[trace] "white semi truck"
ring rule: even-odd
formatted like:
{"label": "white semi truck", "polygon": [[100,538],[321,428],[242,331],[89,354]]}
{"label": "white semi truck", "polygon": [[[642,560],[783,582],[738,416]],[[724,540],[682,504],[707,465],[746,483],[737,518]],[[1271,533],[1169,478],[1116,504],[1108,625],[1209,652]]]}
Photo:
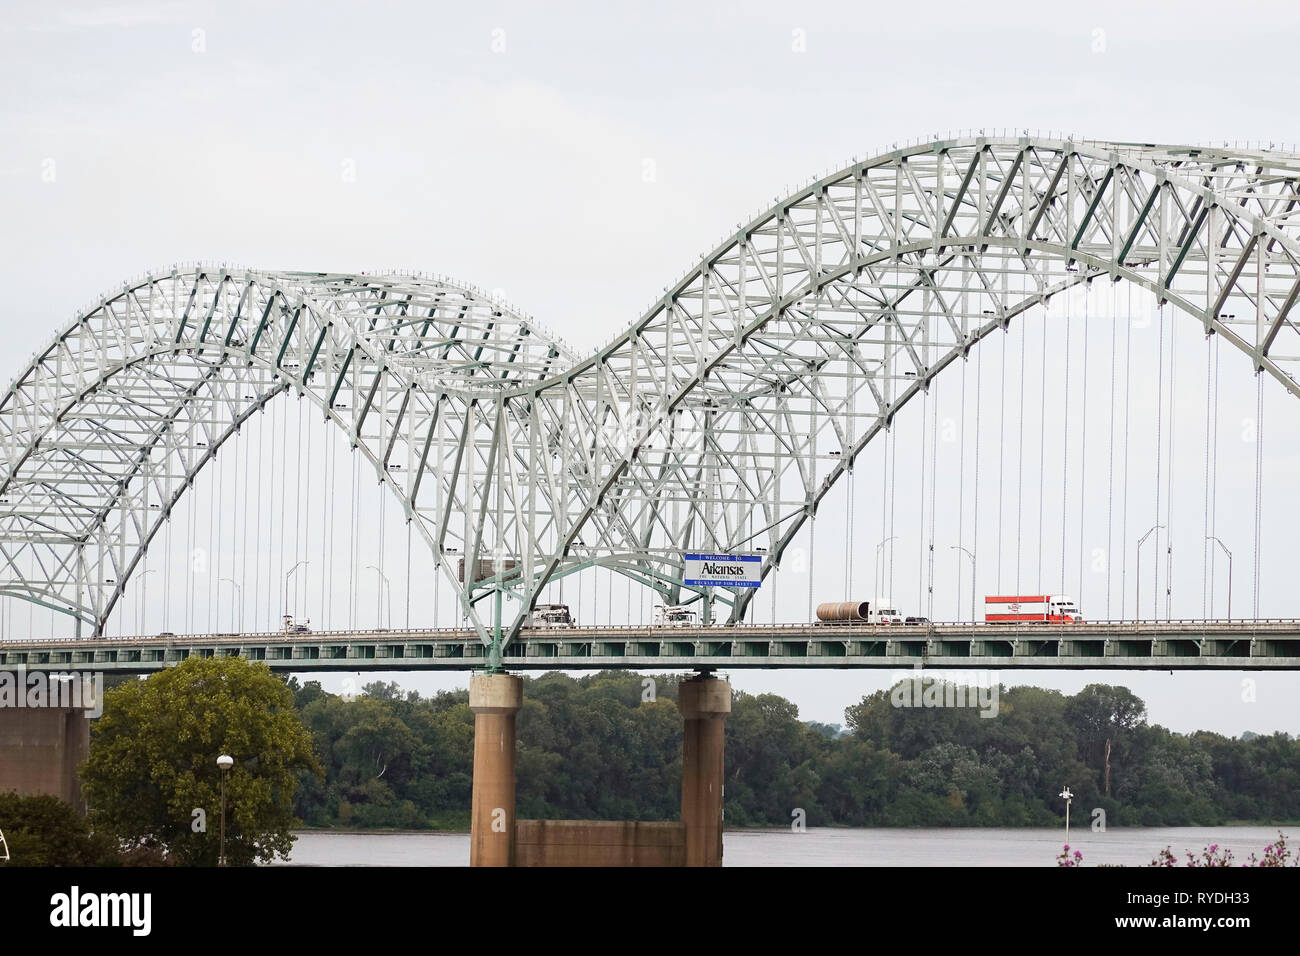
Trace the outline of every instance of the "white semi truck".
{"label": "white semi truck", "polygon": [[577,626],[577,622],[573,618],[569,606],[561,604],[540,604],[535,606],[528,616],[524,626],[534,628],[564,628]]}
{"label": "white semi truck", "polygon": [[1044,594],[1030,595],[1005,595],[985,596],[986,611],[985,622],[1001,624],[1034,623],[1084,623],[1076,603],[1069,596]]}

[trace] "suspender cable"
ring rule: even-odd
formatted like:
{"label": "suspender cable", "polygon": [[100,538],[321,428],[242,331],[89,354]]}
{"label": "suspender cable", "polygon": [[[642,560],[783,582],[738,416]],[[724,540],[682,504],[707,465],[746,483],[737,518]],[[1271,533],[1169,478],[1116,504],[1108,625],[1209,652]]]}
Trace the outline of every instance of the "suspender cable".
{"label": "suspender cable", "polygon": [[[889,529],[890,537],[894,539],[895,519],[896,472],[897,448],[896,443],[897,439],[895,429],[891,426],[889,433],[889,439],[891,443],[890,464]],[[890,604],[894,608],[893,594],[894,590],[894,570],[895,548],[892,540],[888,544],[889,556],[889,583],[888,587]]]}
{"label": "suspender cable", "polygon": [[[1026,344],[1028,333],[1028,322],[1022,319],[1020,333],[1019,401],[1018,408],[1017,494],[1016,557],[1016,594],[1021,594],[1021,579],[1023,507],[1023,453],[1026,367]],[[1027,279],[1021,279],[1027,291]]]}
{"label": "suspender cable", "polygon": [[[973,596],[976,588],[977,565],[978,557],[980,552],[978,535],[979,523],[980,438],[981,426],[983,350],[977,345],[976,350],[976,391],[975,414],[973,507],[971,550],[971,588]],[[972,596],[972,624],[976,623],[974,600]]]}
{"label": "suspender cable", "polygon": [[[959,542],[964,542],[964,490],[965,464],[967,385],[966,381],[968,360],[968,353],[963,352],[961,379],[961,398],[959,456],[958,532],[957,537]],[[961,557],[959,553],[956,557],[957,564],[956,583],[956,615],[953,620],[960,621],[963,602],[962,569]],[[967,336],[963,330],[963,340]]]}
{"label": "suspender cable", "polygon": [[1066,291],[1064,299],[1065,305],[1065,355],[1063,385],[1063,426],[1062,431],[1063,453],[1062,492],[1061,568],[1061,591],[1066,592],[1066,558],[1068,535],[1067,525],[1069,512],[1068,489],[1069,465],[1069,426],[1070,422],[1069,407],[1070,390],[1072,311],[1070,307],[1070,292]]}
{"label": "suspender cable", "polygon": [[234,470],[232,478],[232,504],[230,512],[232,524],[230,531],[231,544],[230,581],[235,592],[232,596],[233,631],[241,632],[238,611],[241,601],[242,587],[236,577],[242,562],[242,551],[240,545],[240,478],[247,470],[240,471],[241,442],[236,435],[233,440]]}
{"label": "suspender cable", "polygon": [[[162,631],[170,630],[171,578],[170,571],[175,558],[172,548],[172,516],[170,511],[165,518],[166,524],[164,529],[166,558],[163,569],[164,579],[163,624]],[[172,496],[173,490],[169,480],[167,491],[168,501]]]}
{"label": "suspender cable", "polygon": [[358,522],[358,493],[360,460],[355,446],[351,446],[350,453],[352,466],[350,496],[351,510],[349,540],[349,627],[355,630],[357,626],[358,608],[357,575],[358,551],[357,544]]}
{"label": "suspender cable", "polygon": [[813,613],[813,583],[814,579],[813,566],[813,561],[815,553],[815,526],[816,514],[814,513],[809,520],[809,547],[808,570],[808,608],[806,620],[810,622],[814,620]]}
{"label": "suspender cable", "polygon": [[386,497],[384,491],[382,475],[379,480],[379,493],[378,498],[379,520],[378,551],[377,562],[379,578],[376,590],[377,627],[384,627],[383,603],[385,586],[384,558],[386,549],[385,540]]}
{"label": "suspender cable", "polygon": [[239,594],[241,625],[242,630],[243,613],[248,606],[243,596],[243,589],[247,586],[249,569],[247,559],[247,537],[249,521],[249,496],[250,480],[249,475],[254,468],[250,461],[253,449],[250,445],[245,451],[242,471],[243,481],[241,504],[239,511],[242,522],[239,564],[241,571],[241,582]]}
{"label": "suspender cable", "polygon": [[852,592],[852,563],[853,541],[854,499],[853,487],[854,481],[854,472],[850,471],[845,482],[846,494],[846,515],[847,533],[845,537],[844,566],[844,588],[842,593],[851,600]]}
{"label": "suspender cable", "polygon": [[[1126,618],[1126,599],[1127,595],[1126,578],[1128,541],[1127,536],[1127,503],[1129,460],[1129,439],[1131,408],[1131,367],[1132,347],[1131,343],[1133,318],[1132,303],[1132,282],[1127,287],[1126,341],[1125,366],[1123,453],[1123,488],[1121,512],[1121,589],[1121,619]],[[1135,620],[1139,609],[1135,605]]]}
{"label": "suspender cable", "polygon": [[1210,473],[1213,395],[1212,369],[1212,348],[1211,335],[1207,332],[1205,337],[1206,401],[1205,422],[1204,479],[1204,509],[1202,555],[1202,620],[1208,620],[1213,606],[1210,597],[1209,567],[1211,556],[1211,536]]}
{"label": "suspender cable", "polygon": [[[280,546],[279,550],[280,562],[279,572],[275,585],[275,591],[279,591],[286,585],[286,558],[288,554],[286,524],[287,510],[287,488],[289,481],[288,467],[289,427],[287,395],[279,402],[281,414],[281,437],[279,449],[281,459],[280,470]],[[286,606],[282,611],[286,614],[290,613],[290,608]],[[284,600],[288,601],[287,594]]]}
{"label": "suspender cable", "polygon": [[219,457],[211,463],[216,469],[217,494],[215,519],[216,523],[216,536],[213,542],[213,553],[210,571],[210,579],[213,583],[213,589],[215,605],[212,610],[215,631],[220,631],[220,583],[223,567],[224,549],[225,513],[223,497],[224,493],[225,458]]}
{"label": "suspender cable", "polygon": [[[310,438],[304,439],[303,414],[304,404],[300,393],[297,398],[298,413],[297,432],[297,454],[295,458],[294,503],[295,526],[294,531],[295,564],[305,559],[309,539],[308,535],[310,522],[303,500],[305,490],[304,469],[304,442],[307,449],[306,456],[307,471],[310,475],[309,459],[310,449]],[[310,576],[305,572],[300,575],[295,575],[293,580],[294,592],[294,605],[303,616],[310,619],[310,609],[308,591]],[[299,525],[301,529],[301,547],[300,542]]]}
{"label": "suspender cable", "polygon": [[1166,469],[1166,572],[1165,603],[1166,619],[1172,619],[1172,499],[1172,481],[1175,470],[1176,408],[1176,344],[1178,321],[1173,321],[1170,327],[1170,349],[1168,459]]}
{"label": "suspender cable", "polygon": [[1088,400],[1087,396],[1089,345],[1089,306],[1091,282],[1085,284],[1083,335],[1083,362],[1080,400],[1082,408],[1081,417],[1081,443],[1079,481],[1080,488],[1079,503],[1080,516],[1079,531],[1079,589],[1076,599],[1076,606],[1083,602],[1083,589],[1085,558],[1086,503],[1088,498],[1086,476],[1087,422]]}
{"label": "suspender cable", "polygon": [[[926,435],[929,398],[928,387],[922,393],[920,453],[920,495],[918,501],[918,545],[925,543],[925,515],[927,471],[926,466]],[[925,547],[918,547],[918,598],[916,606],[918,610],[925,605],[924,596],[925,576],[924,572],[925,558]]]}
{"label": "suspender cable", "polygon": [[1257,389],[1256,416],[1255,508],[1254,521],[1254,576],[1253,616],[1256,621],[1260,618],[1259,594],[1260,576],[1262,497],[1262,471],[1264,428],[1263,377],[1262,372],[1256,371]]}
{"label": "suspender cable", "polygon": [[[892,428],[887,420],[885,427],[886,431],[882,440],[881,499],[881,544],[877,547],[875,575],[873,586],[876,590],[872,600],[879,600],[887,588],[884,567],[884,549],[888,543],[889,530],[888,509],[890,490],[889,484],[890,472],[890,450],[889,439]],[[886,380],[886,403],[890,401],[890,383]]]}
{"label": "suspender cable", "polygon": [[[1215,335],[1213,348],[1214,356],[1214,375],[1213,398],[1214,404],[1212,438],[1210,525],[1210,534],[1217,537],[1217,443],[1219,416],[1219,376],[1220,372],[1219,355],[1220,336]],[[1216,580],[1213,562],[1210,568],[1210,589],[1211,595],[1210,606],[1213,611]]]}
{"label": "suspender cable", "polygon": [[205,496],[208,506],[209,527],[206,542],[205,568],[207,580],[207,625],[209,634],[218,630],[215,614],[217,609],[215,595],[217,580],[220,570],[219,538],[219,525],[218,518],[221,503],[222,479],[220,464],[214,460],[209,473],[209,480],[216,485],[217,496]]}
{"label": "suspender cable", "polygon": [[1107,474],[1107,542],[1104,556],[1106,580],[1106,618],[1111,620],[1111,600],[1113,540],[1114,467],[1115,450],[1114,445],[1116,389],[1116,342],[1118,318],[1116,314],[1116,284],[1113,280],[1110,284],[1111,297],[1110,322],[1111,329],[1110,388],[1110,400],[1108,426]]}
{"label": "suspender cable", "polygon": [[[262,512],[263,499],[262,482],[269,460],[266,453],[267,421],[274,427],[274,415],[268,415],[264,404],[261,411],[263,418],[259,421],[256,475],[257,517],[256,527],[260,536],[262,529],[272,527],[263,521]],[[259,545],[254,550],[254,570],[253,577],[254,595],[253,606],[255,615],[262,616],[260,587],[263,575],[261,567],[263,551],[270,549]],[[263,618],[264,626],[273,627],[275,618],[268,614]],[[274,592],[275,588],[271,587],[267,591]]]}
{"label": "suspender cable", "polygon": [[1163,435],[1164,332],[1165,328],[1164,305],[1160,303],[1158,307],[1158,356],[1156,437],[1155,500],[1154,519],[1153,524],[1157,525],[1154,531],[1153,551],[1157,556],[1153,564],[1153,620],[1159,620],[1158,589],[1159,566],[1158,553],[1161,494]]}
{"label": "suspender cable", "polygon": [[1002,551],[1003,538],[1004,472],[1005,427],[1006,365],[1006,340],[1009,333],[1008,328],[1004,326],[1003,333],[1000,337],[1000,352],[1001,372],[998,385],[999,401],[998,483],[997,532],[996,546],[997,552],[997,564],[995,578],[995,588],[998,593],[1002,593],[1003,556]]}
{"label": "suspender cable", "polygon": [[930,512],[928,554],[927,615],[933,621],[934,613],[933,608],[934,590],[935,552],[934,541],[936,518],[937,484],[937,454],[939,423],[938,419],[939,405],[939,382],[936,378],[932,384],[934,395],[931,404],[931,455]]}
{"label": "suspender cable", "polygon": [[[845,587],[843,593],[845,600],[853,600],[853,577],[855,550],[854,545],[856,490],[855,492],[856,462],[850,462],[846,485],[847,507],[847,530],[845,552]],[[856,433],[856,419],[855,410],[857,393],[852,364],[850,364],[847,380],[847,420],[845,424],[845,431],[851,443]],[[749,518],[749,538],[752,548],[752,522],[753,508],[748,510]]]}
{"label": "suspender cable", "polygon": [[186,633],[194,634],[194,600],[196,585],[194,542],[197,510],[195,506],[196,502],[189,464],[186,464],[186,479],[189,483],[186,493],[187,540],[185,557],[186,571],[184,586],[186,597]]}
{"label": "suspender cable", "polygon": [[[304,418],[303,413],[305,403],[300,393],[299,400],[300,417],[299,415],[300,429],[306,431],[306,478],[302,485],[305,499],[302,509],[298,512],[303,529],[304,544],[303,552],[309,559],[312,553],[311,546],[311,528],[314,523],[311,519],[312,488],[316,472],[312,464],[313,443],[310,416],[306,417],[306,428],[303,429]],[[311,578],[304,568],[303,579],[304,606],[311,607],[309,591]],[[323,623],[318,607],[316,614],[318,622]],[[324,601],[324,591],[321,596]]]}
{"label": "suspender cable", "polygon": [[1042,352],[1040,360],[1041,383],[1040,402],[1039,482],[1038,505],[1038,537],[1036,569],[1041,583],[1043,574],[1042,554],[1043,550],[1043,525],[1045,492],[1046,398],[1047,336],[1050,313],[1050,305],[1045,309],[1042,331]]}
{"label": "suspender cable", "polygon": [[333,500],[333,435],[334,429],[328,418],[324,417],[325,430],[322,443],[323,472],[322,485],[321,567],[321,598],[320,617],[322,629],[329,629],[333,623],[332,603],[332,590],[329,585],[332,561],[332,525],[331,504]]}

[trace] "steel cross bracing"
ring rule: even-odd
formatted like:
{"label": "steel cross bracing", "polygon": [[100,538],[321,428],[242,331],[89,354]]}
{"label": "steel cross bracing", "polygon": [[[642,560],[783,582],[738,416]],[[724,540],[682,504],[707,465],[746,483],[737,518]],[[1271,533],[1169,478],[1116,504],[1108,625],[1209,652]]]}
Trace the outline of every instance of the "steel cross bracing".
{"label": "steel cross bracing", "polygon": [[[898,410],[984,337],[1074,285],[1103,277],[1137,283],[1249,356],[1253,366],[1299,396],[1300,332],[1290,319],[1300,287],[1300,156],[1273,152],[1024,138],[943,140],[874,157],[812,184],[741,227],[612,343],[579,360],[531,323],[463,288],[416,278],[195,271],[156,276],[106,299],[61,334],[16,381],[0,410],[6,458],[0,517],[3,591],[66,609],[101,628],[144,548],[198,471],[249,415],[283,392],[304,393],[351,437],[436,555],[464,557],[470,580],[462,586],[453,560],[440,563],[495,662],[545,585],[597,565],[628,575],[675,603],[697,597],[682,583],[682,551],[762,551],[765,576],[868,442],[889,427]],[[709,596],[729,622],[740,620],[752,593],[716,589]]]}

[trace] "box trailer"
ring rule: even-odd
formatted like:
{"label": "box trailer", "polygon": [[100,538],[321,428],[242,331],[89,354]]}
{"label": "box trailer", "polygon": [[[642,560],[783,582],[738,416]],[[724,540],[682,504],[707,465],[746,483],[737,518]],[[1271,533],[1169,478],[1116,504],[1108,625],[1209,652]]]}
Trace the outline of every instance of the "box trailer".
{"label": "box trailer", "polygon": [[1034,595],[1009,595],[985,596],[985,622],[993,624],[1059,623],[1082,623],[1083,619],[1073,599],[1062,595],[1038,594]]}

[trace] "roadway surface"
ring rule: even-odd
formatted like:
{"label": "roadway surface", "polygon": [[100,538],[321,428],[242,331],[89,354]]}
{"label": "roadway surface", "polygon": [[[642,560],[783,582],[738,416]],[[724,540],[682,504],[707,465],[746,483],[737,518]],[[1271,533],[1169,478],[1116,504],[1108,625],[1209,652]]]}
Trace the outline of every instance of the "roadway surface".
{"label": "roadway surface", "polygon": [[[924,626],[845,624],[793,625],[560,627],[525,629],[506,649],[504,664],[511,671],[608,669],[685,670],[752,668],[905,668],[1189,670],[1300,670],[1300,620],[1091,622],[1080,624],[935,624]],[[8,639],[0,642],[0,668],[51,671],[75,669],[148,674],[190,657],[237,656],[264,662],[274,670],[287,672],[348,671],[472,670],[484,666],[486,649],[473,630],[461,629],[125,636],[72,639]]]}

